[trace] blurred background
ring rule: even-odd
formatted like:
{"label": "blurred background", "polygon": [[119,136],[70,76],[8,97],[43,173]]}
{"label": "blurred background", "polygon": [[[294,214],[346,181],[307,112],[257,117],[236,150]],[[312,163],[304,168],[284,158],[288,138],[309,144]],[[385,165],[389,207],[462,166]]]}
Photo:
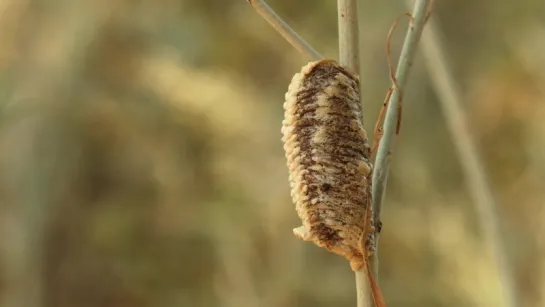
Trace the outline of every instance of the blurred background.
{"label": "blurred background", "polygon": [[[307,62],[242,0],[0,0],[0,307],[164,307],[177,306],[276,307],[355,306],[354,275],[345,259],[295,238],[291,229],[301,225],[289,195],[288,174],[280,137],[283,98],[291,78]],[[468,116],[469,125],[483,157],[485,170],[492,185],[514,285],[522,306],[545,306],[545,3],[541,0],[437,0],[435,16]],[[384,225],[380,242],[380,281],[389,306],[505,306],[493,254],[488,250],[438,99],[427,72],[424,56],[418,55],[405,94],[403,128],[397,141],[382,219]],[[407,10],[403,1],[361,1],[361,73],[367,130],[373,127],[389,83],[385,54],[386,35],[395,18]],[[324,56],[337,58],[336,1],[291,1],[269,0],[269,4]],[[407,25],[404,19],[392,39],[394,60],[398,56]]]}

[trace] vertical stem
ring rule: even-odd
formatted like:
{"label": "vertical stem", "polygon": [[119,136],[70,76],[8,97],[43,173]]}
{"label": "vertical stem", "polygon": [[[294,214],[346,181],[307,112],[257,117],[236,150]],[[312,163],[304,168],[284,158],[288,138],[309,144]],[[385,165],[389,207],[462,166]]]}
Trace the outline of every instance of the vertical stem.
{"label": "vertical stem", "polygon": [[[387,183],[390,160],[397,123],[400,110],[399,108],[403,93],[402,89],[406,86],[411,66],[413,63],[422,32],[426,22],[427,15],[431,2],[430,0],[416,0],[412,14],[412,21],[407,32],[402,49],[395,77],[400,88],[394,87],[392,94],[389,99],[384,122],[384,132],[378,148],[373,174],[372,198],[372,203],[374,211],[374,220],[379,221],[382,203]],[[370,264],[374,271],[374,275],[378,277],[378,245],[379,235],[377,231],[375,235],[375,240],[377,247],[375,254],[370,259]]]}
{"label": "vertical stem", "polygon": [[407,32],[401,53],[396,74],[397,82],[401,88],[394,87],[393,91],[388,103],[384,124],[384,133],[378,148],[373,177],[373,206],[377,217],[380,216],[381,206],[385,189],[386,187],[389,168],[389,161],[388,157],[390,156],[398,118],[400,101],[402,97],[402,88],[406,85],[411,67],[413,63],[417,48],[425,22],[426,14],[430,1],[428,0],[417,0],[415,6],[412,16],[413,20]]}
{"label": "vertical stem", "polygon": [[[359,39],[357,0],[337,0],[338,10],[339,56],[339,62],[359,76],[360,72]],[[357,307],[363,307],[372,306],[373,302],[368,286],[366,268],[363,268],[362,270],[355,272],[356,289],[357,299]],[[360,95],[360,101],[362,101],[362,97]]]}
{"label": "vertical stem", "polygon": [[338,0],[338,20],[339,42],[339,51],[340,63],[359,75],[360,71],[359,42],[358,14],[357,5],[357,0]]}
{"label": "vertical stem", "polygon": [[371,294],[370,296],[370,290],[368,284],[368,279],[365,270],[362,270],[355,272],[356,287],[357,295],[357,307],[372,307],[374,304],[373,299]]}

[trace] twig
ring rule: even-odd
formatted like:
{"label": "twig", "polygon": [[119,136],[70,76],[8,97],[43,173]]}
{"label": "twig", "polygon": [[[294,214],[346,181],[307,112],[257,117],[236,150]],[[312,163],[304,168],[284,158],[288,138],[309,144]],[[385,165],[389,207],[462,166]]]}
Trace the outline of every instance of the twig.
{"label": "twig", "polygon": [[[416,52],[417,48],[427,17],[431,1],[429,0],[416,0],[412,15],[412,21],[407,32],[405,40],[402,49],[395,77],[397,84],[393,89],[388,103],[384,121],[384,129],[382,137],[378,147],[373,174],[372,198],[372,204],[374,212],[374,220],[378,222],[380,216],[382,203],[387,183],[391,150],[395,133],[396,133],[400,110],[399,107],[402,96],[402,90],[407,82],[409,74]],[[375,242],[377,246],[375,253],[370,258],[370,262],[374,275],[378,277],[378,243],[379,235],[377,231],[375,234]]]}
{"label": "twig", "polygon": [[320,54],[297,33],[283,20],[274,11],[264,0],[246,0],[256,11],[260,15],[287,41],[304,56],[312,60],[318,60],[324,58]]}
{"label": "twig", "polygon": [[[354,72],[355,74],[360,75],[359,38],[357,0],[337,0],[339,51],[339,62],[346,67]],[[369,291],[369,278],[368,266],[364,265],[362,269],[355,272],[357,303],[358,307],[374,306],[374,300]],[[360,101],[362,101],[361,93],[360,95]]]}
{"label": "twig", "polygon": [[346,67],[350,69],[359,76],[360,70],[359,41],[358,14],[357,5],[357,0],[338,0],[338,21],[339,43],[339,62]]}
{"label": "twig", "polygon": [[508,263],[499,224],[494,197],[487,179],[476,147],[466,123],[466,118],[461,105],[462,98],[460,92],[457,88],[445,55],[441,42],[439,31],[431,19],[430,24],[422,37],[423,51],[431,81],[438,97],[461,164],[466,178],[466,184],[475,203],[479,220],[487,243],[496,258],[502,288],[501,292],[504,293],[506,306],[513,307],[518,306],[510,265]]}

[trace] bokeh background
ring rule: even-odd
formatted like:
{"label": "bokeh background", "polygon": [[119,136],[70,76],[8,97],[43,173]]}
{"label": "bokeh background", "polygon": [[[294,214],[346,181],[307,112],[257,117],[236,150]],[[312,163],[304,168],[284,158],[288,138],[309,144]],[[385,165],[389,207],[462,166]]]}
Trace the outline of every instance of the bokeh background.
{"label": "bokeh background", "polygon": [[[0,303],[2,307],[203,307],[208,306],[257,307],[355,306],[354,276],[346,260],[295,238],[291,229],[300,225],[291,201],[280,135],[283,98],[289,82],[306,61],[261,19],[244,0],[0,0]],[[435,16],[462,98],[472,135],[479,148],[495,197],[506,251],[521,306],[545,307],[545,3],[541,0],[443,0],[437,1]],[[380,242],[380,283],[390,306],[506,306],[499,285],[497,266],[486,243],[437,96],[426,70],[425,58],[418,55],[406,92],[402,134],[397,140],[382,219],[384,226]],[[386,35],[395,18],[407,10],[403,1],[361,1],[359,8],[361,15],[361,73],[367,129],[372,129],[389,84],[385,53]],[[272,0],[268,3],[325,56],[337,58],[336,1],[292,1]],[[405,19],[393,36],[393,55],[397,58],[407,25]]]}

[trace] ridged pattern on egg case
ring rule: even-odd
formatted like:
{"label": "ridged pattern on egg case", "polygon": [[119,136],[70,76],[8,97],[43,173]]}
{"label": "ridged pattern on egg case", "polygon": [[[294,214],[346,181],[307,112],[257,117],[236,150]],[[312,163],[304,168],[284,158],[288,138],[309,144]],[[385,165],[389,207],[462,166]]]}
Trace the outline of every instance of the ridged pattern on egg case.
{"label": "ridged pattern on egg case", "polygon": [[304,240],[309,241],[347,258],[355,270],[362,262],[363,237],[368,227],[371,196],[371,173],[372,165],[369,161],[370,149],[367,136],[363,126],[362,107],[360,101],[358,77],[333,60],[324,59],[310,63],[294,76],[285,97],[285,116],[282,127],[284,147],[290,176],[291,195],[302,223],[301,227],[294,229],[295,235]]}

